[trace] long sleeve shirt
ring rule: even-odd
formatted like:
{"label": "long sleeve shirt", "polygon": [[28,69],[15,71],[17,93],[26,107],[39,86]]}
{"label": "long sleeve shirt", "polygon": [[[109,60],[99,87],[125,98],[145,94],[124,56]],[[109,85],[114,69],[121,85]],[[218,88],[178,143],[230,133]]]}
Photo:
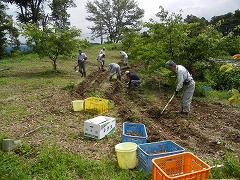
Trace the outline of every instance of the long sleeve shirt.
{"label": "long sleeve shirt", "polygon": [[86,60],[87,57],[85,53],[80,53],[78,56],[78,62],[84,62],[82,61]]}
{"label": "long sleeve shirt", "polygon": [[109,67],[108,65],[110,72],[112,72],[117,71],[115,70],[121,67],[119,65],[115,63],[111,63],[110,65],[109,63]]}
{"label": "long sleeve shirt", "polygon": [[135,72],[130,72],[129,77],[129,84],[131,84],[131,81],[134,80],[140,80],[140,79]]}
{"label": "long sleeve shirt", "polygon": [[104,54],[99,54],[97,58],[98,61],[103,61],[104,59]]}
{"label": "long sleeve shirt", "polygon": [[104,54],[105,56],[105,50],[101,49],[99,52],[99,54]]}
{"label": "long sleeve shirt", "polygon": [[122,57],[127,58],[128,58],[128,56],[126,52],[122,51],[121,52]]}
{"label": "long sleeve shirt", "polygon": [[183,83],[186,82],[188,82],[194,79],[192,77],[191,75],[185,67],[181,65],[177,65],[176,68],[176,70],[178,82],[176,89],[176,91],[178,91],[183,87]]}

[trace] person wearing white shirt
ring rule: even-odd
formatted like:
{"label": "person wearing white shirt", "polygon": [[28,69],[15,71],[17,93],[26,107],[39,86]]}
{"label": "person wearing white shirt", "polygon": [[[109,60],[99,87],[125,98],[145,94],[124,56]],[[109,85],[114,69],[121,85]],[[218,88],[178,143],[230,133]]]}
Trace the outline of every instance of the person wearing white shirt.
{"label": "person wearing white shirt", "polygon": [[195,88],[195,81],[194,81],[192,76],[185,67],[181,65],[177,65],[171,60],[170,60],[165,63],[166,67],[177,74],[177,79],[178,81],[175,93],[176,94],[185,86],[183,94],[181,101],[181,109],[180,113],[184,114],[188,114],[190,111],[190,107],[191,103]]}
{"label": "person wearing white shirt", "polygon": [[121,80],[121,73],[120,66],[116,63],[110,63],[108,66],[108,68],[110,72],[109,80],[111,81],[113,76],[116,74],[117,75],[117,79]]}
{"label": "person wearing white shirt", "polygon": [[99,70],[104,70],[105,58],[104,54],[100,53],[97,58]]}
{"label": "person wearing white shirt", "polygon": [[99,52],[99,54],[103,54],[103,55],[105,59],[106,54],[105,56],[105,47],[103,47]]}
{"label": "person wearing white shirt", "polygon": [[128,64],[128,56],[126,52],[122,51],[120,51],[122,62],[123,60],[123,64],[127,66]]}

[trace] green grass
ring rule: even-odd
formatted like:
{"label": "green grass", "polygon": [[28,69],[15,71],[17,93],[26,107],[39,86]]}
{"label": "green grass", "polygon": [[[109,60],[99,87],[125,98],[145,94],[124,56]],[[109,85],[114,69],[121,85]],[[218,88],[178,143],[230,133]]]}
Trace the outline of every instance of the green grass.
{"label": "green grass", "polygon": [[50,147],[45,145],[38,149],[33,149],[26,145],[24,145],[17,149],[14,153],[5,153],[0,150],[0,172],[1,176],[0,179],[34,179],[32,178],[41,179],[75,179],[98,180],[113,179],[126,180],[133,179],[140,180],[151,179],[151,174],[145,174],[136,170],[121,170],[118,166],[116,161],[105,160],[99,161],[93,161],[60,149],[56,147]]}
{"label": "green grass", "polygon": [[223,166],[224,167],[217,168],[213,168],[211,171],[211,176],[209,177],[219,179],[224,179],[229,178],[227,179],[234,178],[240,178],[240,157],[235,154],[228,152],[230,153],[227,153],[222,161],[217,161],[216,164],[222,164]]}
{"label": "green grass", "polygon": [[26,107],[22,105],[10,103],[9,102],[7,103],[0,103],[0,113],[3,118],[4,116],[4,120],[8,122],[9,122],[13,119],[23,119],[21,118],[25,117],[30,114],[27,108],[28,107]]}
{"label": "green grass", "polygon": [[[200,87],[204,86],[208,86],[209,85],[205,82],[197,82],[196,85],[194,96],[201,97],[205,99],[207,101],[218,101],[222,102],[226,104],[229,104],[228,99],[229,98],[231,97],[227,91],[213,90],[215,89],[209,90],[204,90]],[[239,100],[235,103],[233,105],[237,107],[240,107],[240,99],[237,99]]]}

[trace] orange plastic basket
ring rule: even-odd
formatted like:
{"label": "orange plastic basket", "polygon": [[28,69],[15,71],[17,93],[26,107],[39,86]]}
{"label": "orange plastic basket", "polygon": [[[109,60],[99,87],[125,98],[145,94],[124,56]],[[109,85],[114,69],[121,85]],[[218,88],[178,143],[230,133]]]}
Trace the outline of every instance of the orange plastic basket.
{"label": "orange plastic basket", "polygon": [[173,180],[171,179],[178,180],[207,180],[209,175],[210,167],[210,166],[205,163],[196,156],[193,154],[189,152],[185,152],[183,153],[157,158],[152,160],[153,165],[152,172],[152,180]]}

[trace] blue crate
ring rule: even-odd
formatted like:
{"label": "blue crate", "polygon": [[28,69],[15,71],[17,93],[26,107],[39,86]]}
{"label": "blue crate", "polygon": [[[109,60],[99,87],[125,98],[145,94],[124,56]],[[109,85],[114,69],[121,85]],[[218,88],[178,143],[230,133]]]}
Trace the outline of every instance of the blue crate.
{"label": "blue crate", "polygon": [[138,145],[138,168],[144,171],[145,172],[149,172],[149,174],[152,170],[152,159],[165,156],[171,155],[184,152],[185,150],[185,149],[174,142],[169,140],[168,141],[164,141],[149,143],[142,144]]}
{"label": "blue crate", "polygon": [[146,129],[144,124],[138,123],[132,123],[124,122],[123,125],[123,131],[122,138],[122,142],[133,142],[137,144],[142,144],[147,142],[147,134]]}

